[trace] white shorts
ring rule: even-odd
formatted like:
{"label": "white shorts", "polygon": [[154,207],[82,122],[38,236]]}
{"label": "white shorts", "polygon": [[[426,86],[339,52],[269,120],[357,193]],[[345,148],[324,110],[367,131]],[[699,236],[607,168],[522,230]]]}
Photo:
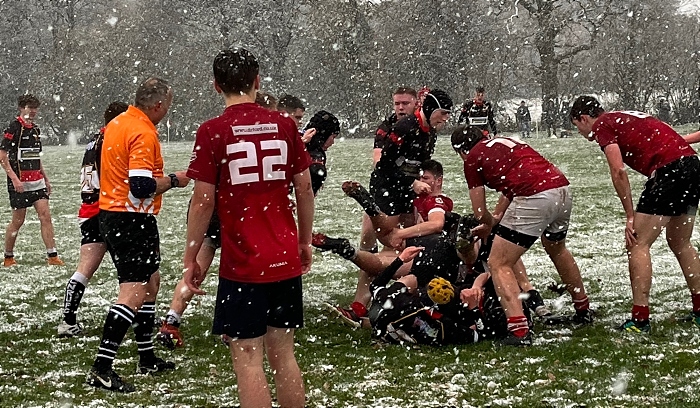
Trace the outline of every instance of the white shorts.
{"label": "white shorts", "polygon": [[572,207],[572,195],[570,191],[570,186],[564,186],[539,193],[526,197],[515,197],[510,204],[499,224],[518,233],[538,238],[546,232],[555,236],[565,236],[569,226]]}

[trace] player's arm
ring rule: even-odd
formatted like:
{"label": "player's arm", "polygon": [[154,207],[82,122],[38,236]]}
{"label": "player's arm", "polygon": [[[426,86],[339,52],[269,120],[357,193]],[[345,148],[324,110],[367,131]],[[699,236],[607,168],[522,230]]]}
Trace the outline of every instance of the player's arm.
{"label": "player's arm", "polygon": [[636,235],[633,228],[634,222],[634,208],[632,198],[631,189],[625,165],[623,161],[621,152],[618,145],[614,143],[607,145],[604,149],[604,153],[609,166],[612,182],[618,196],[622,204],[626,217],[626,241],[629,246],[636,242]]}
{"label": "player's arm", "polygon": [[17,188],[17,184],[21,184],[21,182],[16,174],[12,168],[9,161],[7,150],[0,148],[0,164],[5,172],[6,172],[8,177],[12,180],[14,187],[15,185],[15,190],[19,191]]}
{"label": "player's arm", "polygon": [[199,268],[197,261],[197,255],[201,247],[215,207],[215,198],[216,190],[215,185],[202,181],[195,181],[194,190],[190,204],[187,223],[186,242],[183,259],[184,266],[185,270],[183,278],[189,289],[196,294],[204,294],[205,292],[198,288],[203,279],[202,272]]}
{"label": "player's arm", "polygon": [[311,262],[311,239],[313,223],[314,209],[314,198],[309,170],[306,169],[302,172],[294,175],[292,181],[294,188],[297,207],[298,238],[300,255],[302,263],[302,273],[306,273],[310,270]]}
{"label": "player's arm", "polygon": [[485,194],[485,190],[484,186],[479,186],[469,190],[470,200],[472,204],[472,209],[475,217],[481,224],[485,224],[488,228],[495,226],[496,221],[492,214],[488,211],[487,207]]}
{"label": "player's arm", "polygon": [[417,224],[407,228],[395,230],[395,237],[402,240],[429,235],[441,232],[445,223],[445,213],[442,211],[433,211],[428,214],[428,220]]}
{"label": "player's arm", "polygon": [[506,197],[505,195],[501,194],[493,212],[493,215],[496,220],[496,222],[500,222],[505,212],[510,204],[511,200]]}
{"label": "player's arm", "polygon": [[492,105],[489,105],[488,109],[487,118],[488,116],[489,125],[491,129],[494,136],[498,134],[498,131],[496,126],[496,122],[494,116],[493,109]]}
{"label": "player's arm", "polygon": [[700,131],[698,131],[687,135],[681,136],[690,144],[700,142]]}
{"label": "player's arm", "polygon": [[373,167],[376,167],[376,165],[380,158],[381,158],[382,150],[381,148],[374,148],[373,151]]}

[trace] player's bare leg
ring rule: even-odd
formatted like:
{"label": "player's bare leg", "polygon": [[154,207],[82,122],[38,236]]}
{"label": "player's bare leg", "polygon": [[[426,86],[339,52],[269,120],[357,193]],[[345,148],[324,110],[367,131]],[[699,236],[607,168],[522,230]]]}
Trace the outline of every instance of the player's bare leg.
{"label": "player's bare leg", "polygon": [[687,215],[672,217],[666,228],[666,239],[670,249],[672,250],[678,261],[686,280],[687,285],[691,293],[692,307],[693,316],[690,317],[700,328],[700,259],[696,250],[690,241],[694,225],[695,217]]}
{"label": "player's bare leg", "polygon": [[267,358],[274,376],[278,402],[281,407],[299,408],[303,408],[305,404],[305,391],[301,371],[296,360],[294,353],[294,330],[268,327],[268,331],[264,337]]}
{"label": "player's bare leg", "polygon": [[21,209],[12,209],[12,217],[10,222],[6,228],[5,235],[5,253],[4,266],[7,267],[17,264],[14,258],[14,249],[18,233],[24,222],[26,217],[26,207]]}
{"label": "player's bare leg", "polygon": [[237,382],[239,395],[239,399],[241,407],[271,407],[271,397],[270,390],[263,367],[264,347],[263,336],[252,339],[230,339],[229,344],[233,366]]}

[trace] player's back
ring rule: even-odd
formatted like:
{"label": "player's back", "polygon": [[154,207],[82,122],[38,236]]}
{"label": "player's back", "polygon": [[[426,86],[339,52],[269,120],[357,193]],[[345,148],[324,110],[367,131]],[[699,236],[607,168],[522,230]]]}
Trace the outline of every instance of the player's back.
{"label": "player's back", "polygon": [[198,130],[197,140],[189,170],[196,180],[210,181],[217,186],[217,205],[222,231],[222,261],[221,276],[237,281],[264,282],[283,280],[299,274],[297,231],[288,195],[288,189],[294,175],[302,172],[308,168],[310,160],[293,121],[278,112],[271,112],[253,103],[230,105],[222,115],[203,123]]}

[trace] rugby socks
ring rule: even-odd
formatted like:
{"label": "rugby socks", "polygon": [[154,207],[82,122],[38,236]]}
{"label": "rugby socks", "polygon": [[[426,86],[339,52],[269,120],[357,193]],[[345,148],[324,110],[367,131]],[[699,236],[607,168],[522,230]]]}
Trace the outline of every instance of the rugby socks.
{"label": "rugby socks", "polygon": [[56,248],[48,248],[46,249],[47,257],[49,258],[53,258],[58,256],[58,254]]}
{"label": "rugby socks", "polygon": [[14,258],[14,254],[13,251],[5,251],[4,254],[4,258]]}
{"label": "rugby socks", "polygon": [[645,322],[649,320],[650,311],[648,306],[637,305],[633,305],[632,312],[632,320],[641,322]]}
{"label": "rugby socks", "polygon": [[359,302],[353,302],[350,306],[350,308],[355,314],[358,318],[362,318],[367,317],[368,313],[368,312],[365,305]]}
{"label": "rugby socks", "polygon": [[529,326],[527,318],[523,315],[519,316],[509,317],[507,319],[507,330],[515,336],[521,338],[525,337],[529,332]]}
{"label": "rugby socks", "polygon": [[80,304],[86,287],[88,283],[88,279],[82,274],[78,272],[75,272],[67,284],[65,290],[63,312],[64,316],[63,321],[69,325],[76,325],[76,314]]}
{"label": "rugby socks", "polygon": [[693,312],[696,316],[700,316],[700,294],[693,294],[691,295],[692,303],[692,308]]}
{"label": "rugby socks", "polygon": [[110,309],[106,318],[103,330],[103,335],[93,367],[99,372],[104,372],[111,369],[113,361],[122,342],[129,328],[132,324],[134,320],[135,314],[129,307],[123,304],[115,304]]}
{"label": "rugby socks", "polygon": [[580,299],[575,299],[571,302],[573,302],[574,309],[578,312],[585,311],[589,309],[590,308],[590,304],[589,299],[586,295],[584,298]]}
{"label": "rugby socks", "polygon": [[154,323],[156,309],[155,305],[155,301],[149,301],[144,303],[138,311],[133,321],[133,327],[141,363],[150,363],[155,360],[154,349],[152,340]]}
{"label": "rugby socks", "polygon": [[172,326],[177,327],[179,327],[181,323],[181,316],[179,313],[172,309],[170,309],[166,315],[165,319],[165,323]]}

